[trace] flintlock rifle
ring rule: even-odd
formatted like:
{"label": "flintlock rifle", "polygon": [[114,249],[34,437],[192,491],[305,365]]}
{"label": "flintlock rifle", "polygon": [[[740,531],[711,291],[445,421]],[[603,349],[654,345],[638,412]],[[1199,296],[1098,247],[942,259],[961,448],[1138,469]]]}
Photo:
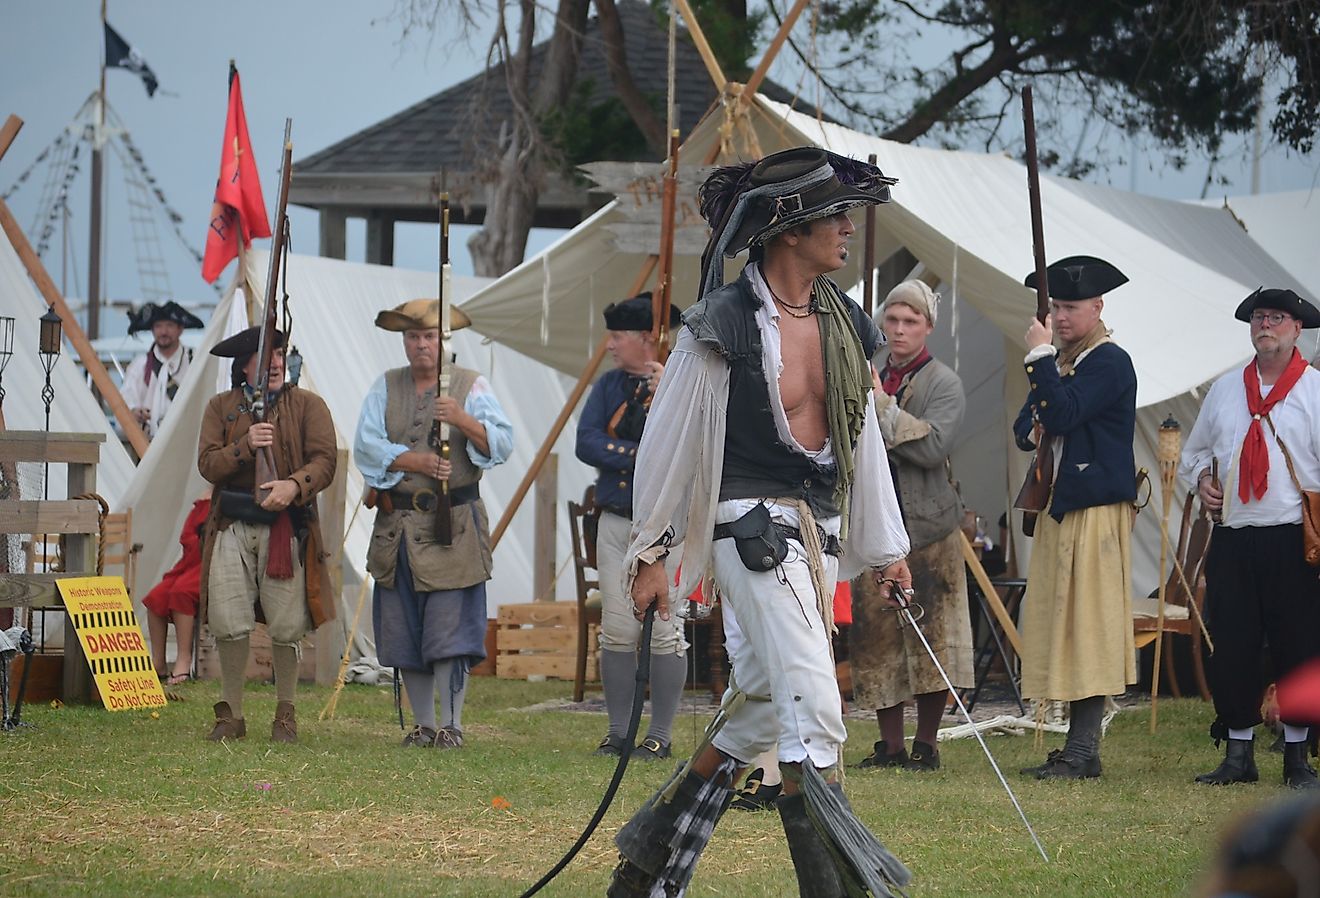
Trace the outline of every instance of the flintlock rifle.
{"label": "flintlock rifle", "polygon": [[[437,398],[448,395],[451,376],[451,364],[448,351],[451,334],[450,326],[451,276],[449,239],[450,199],[447,191],[441,191],[439,197],[440,234],[439,253],[439,336],[437,364]],[[436,493],[435,528],[436,542],[444,546],[452,545],[451,500],[448,479],[441,479]],[[434,421],[429,440],[430,444],[444,461],[450,460],[450,424],[446,421]]]}

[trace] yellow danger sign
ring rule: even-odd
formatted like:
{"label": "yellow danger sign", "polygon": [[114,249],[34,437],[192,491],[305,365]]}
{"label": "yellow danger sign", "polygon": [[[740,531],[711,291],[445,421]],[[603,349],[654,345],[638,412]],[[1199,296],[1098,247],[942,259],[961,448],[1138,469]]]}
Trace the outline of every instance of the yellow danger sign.
{"label": "yellow danger sign", "polygon": [[121,578],[117,577],[60,578],[57,585],[79,638],[105,707],[112,712],[166,706],[166,699],[155,672],[129,597]]}

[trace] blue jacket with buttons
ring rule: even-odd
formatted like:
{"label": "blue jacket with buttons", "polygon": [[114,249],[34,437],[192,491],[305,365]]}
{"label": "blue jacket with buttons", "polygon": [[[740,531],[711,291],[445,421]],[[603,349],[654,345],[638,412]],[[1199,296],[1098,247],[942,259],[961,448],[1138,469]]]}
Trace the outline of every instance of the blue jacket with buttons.
{"label": "blue jacket with buttons", "polygon": [[1067,377],[1061,377],[1052,355],[1025,364],[1030,391],[1013,427],[1018,448],[1032,451],[1033,413],[1041,422],[1047,435],[1064,437],[1048,513],[1059,522],[1070,511],[1136,499],[1136,477],[1133,451],[1136,409],[1137,378],[1129,355],[1117,345],[1109,341],[1094,348]]}
{"label": "blue jacket with buttons", "polygon": [[608,429],[611,418],[623,403],[634,393],[638,378],[617,367],[603,375],[592,388],[579,419],[576,438],[575,453],[579,460],[598,469],[595,498],[596,506],[625,511],[632,507],[634,470],[639,442],[610,436]]}

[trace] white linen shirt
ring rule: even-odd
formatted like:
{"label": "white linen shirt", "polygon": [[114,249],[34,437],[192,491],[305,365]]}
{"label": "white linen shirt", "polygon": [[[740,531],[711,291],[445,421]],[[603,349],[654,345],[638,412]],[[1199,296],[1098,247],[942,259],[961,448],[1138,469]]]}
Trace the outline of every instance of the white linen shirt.
{"label": "white linen shirt", "polygon": [[[743,499],[719,503],[730,373],[728,362],[708,344],[697,341],[690,330],[684,326],[670,355],[652,404],[637,456],[634,478],[634,515],[632,536],[625,562],[625,594],[629,594],[639,561],[652,562],[663,553],[662,536],[671,531],[670,551],[681,551],[682,570],[677,595],[689,595],[700,582],[709,564],[714,524],[736,518]],[[849,534],[839,566],[839,579],[850,579],[869,567],[883,568],[907,556],[909,547],[874,410],[874,397],[868,389],[868,405],[854,455],[854,479],[850,501]],[[755,293],[761,301],[756,320],[763,347],[762,365],[765,372],[782,372],[777,310],[755,265],[749,272]],[[834,458],[829,446],[813,454],[802,448],[791,436],[775,378],[767,383],[777,432],[786,445],[819,462]],[[779,506],[775,514],[793,526],[796,510]],[[838,533],[838,517],[818,522],[827,532]]]}
{"label": "white linen shirt", "polygon": [[[1301,522],[1301,497],[1293,483],[1277,440],[1267,421],[1261,421],[1269,457],[1268,487],[1264,496],[1243,504],[1238,497],[1238,479],[1241,450],[1252,418],[1247,409],[1243,369],[1237,368],[1217,379],[1204,398],[1198,418],[1183,449],[1179,477],[1195,490],[1199,473],[1211,467],[1211,456],[1218,458],[1220,480],[1224,492],[1223,525],[1234,528],[1293,524]],[[1320,489],[1320,372],[1308,366],[1286,397],[1272,408],[1269,417],[1293,458],[1296,474],[1304,490]],[[1262,384],[1262,397],[1270,390]]]}

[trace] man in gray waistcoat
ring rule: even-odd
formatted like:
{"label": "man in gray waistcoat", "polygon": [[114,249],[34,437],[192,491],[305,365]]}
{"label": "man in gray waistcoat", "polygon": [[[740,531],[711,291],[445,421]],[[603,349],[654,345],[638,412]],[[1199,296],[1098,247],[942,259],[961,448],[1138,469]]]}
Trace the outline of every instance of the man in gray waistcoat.
{"label": "man in gray waistcoat", "polygon": [[[485,583],[491,576],[492,554],[487,513],[478,490],[482,472],[508,460],[512,447],[512,427],[486,379],[473,370],[451,366],[448,394],[437,396],[437,376],[440,360],[439,301],[422,299],[379,313],[374,323],[384,330],[402,332],[407,366],[388,371],[373,385],[364,402],[354,447],[355,459],[368,487],[375,491],[377,512],[367,563],[368,571],[375,580],[373,619],[378,658],[383,665],[400,669],[416,727],[402,741],[407,747],[459,748],[463,743],[461,717],[470,667],[483,659],[487,616]],[[435,518],[440,481],[447,481],[451,507],[451,543],[447,547],[436,541]],[[450,458],[442,458],[427,441],[435,421],[450,424]],[[442,685],[441,717],[436,721],[435,683]]]}
{"label": "man in gray waistcoat", "polygon": [[[955,687],[973,684],[972,640],[960,527],[962,505],[949,477],[948,456],[965,411],[965,396],[958,374],[932,356],[925,344],[936,323],[938,297],[925,282],[910,279],[893,288],[875,319],[887,338],[888,356],[876,380],[875,406],[912,549],[908,560],[918,601],[926,613],[918,622]],[[918,637],[882,599],[872,578],[862,577],[853,584],[853,620],[849,641],[855,705],[876,709],[881,738],[859,767],[898,767],[930,772],[941,766],[935,740],[948,697],[948,687]],[[904,704],[915,699],[918,714],[917,727],[910,755],[904,743]]]}

